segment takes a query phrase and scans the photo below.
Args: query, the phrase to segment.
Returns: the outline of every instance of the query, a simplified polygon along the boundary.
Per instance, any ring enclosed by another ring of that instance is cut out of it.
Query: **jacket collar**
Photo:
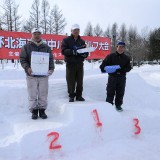
[[[116,50],[116,55],[120,56],[124,55],[124,51],[122,54],[119,54]]]
[[[36,45],[37,46],[41,46],[39,45],[43,44],[43,40],[42,39],[39,43],[34,41],[35,40],[31,39],[28,41],[30,42]]]
[[[71,37],[74,39],[75,39],[73,35],[71,33]],[[80,39],[81,38],[79,34],[77,39]]]

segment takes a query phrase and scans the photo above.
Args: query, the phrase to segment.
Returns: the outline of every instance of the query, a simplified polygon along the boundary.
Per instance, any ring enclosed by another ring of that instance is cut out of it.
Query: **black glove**
[[[77,46],[73,46],[73,55],[76,56],[78,55],[77,48]]]
[[[79,54],[76,50],[73,50],[73,55],[76,56]]]
[[[116,74],[122,74],[124,72],[123,68],[118,69],[116,70]]]
[[[84,45],[77,47],[78,46],[73,46],[73,55],[76,56],[80,54],[76,51],[79,49],[86,48],[86,45]],[[87,56],[86,57],[83,55],[85,59]]]
[[[83,58],[87,58],[88,57],[88,53],[82,53],[80,54]]]

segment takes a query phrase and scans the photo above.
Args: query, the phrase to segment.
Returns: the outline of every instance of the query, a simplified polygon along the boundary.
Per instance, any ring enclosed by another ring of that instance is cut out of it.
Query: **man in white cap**
[[[28,90],[29,108],[32,114],[32,119],[36,119],[38,118],[38,114],[39,112],[39,116],[43,119],[46,119],[47,117],[45,111],[47,108],[48,87],[48,76],[36,75],[32,75],[31,61],[31,57],[32,51],[47,53],[48,54],[49,52],[49,62],[48,75],[50,75],[53,73],[54,69],[54,61],[52,52],[49,46],[42,41],[42,36],[41,32],[38,28],[34,28],[32,31],[32,37],[27,44],[22,47],[20,57],[20,62],[26,73],[27,86]]]
[[[74,102],[74,98],[76,97],[76,100],[79,101],[84,101],[86,100],[82,97],[83,85],[83,76],[84,72],[83,67],[83,63],[84,59],[88,57],[88,52],[83,53],[79,54],[77,51],[77,50],[82,48],[86,48],[85,41],[81,39],[80,35],[80,28],[78,24],[74,24],[71,29],[71,35],[66,38],[63,39],[62,44],[62,53],[65,57],[66,67],[66,77],[68,89],[69,98],[69,102]]]

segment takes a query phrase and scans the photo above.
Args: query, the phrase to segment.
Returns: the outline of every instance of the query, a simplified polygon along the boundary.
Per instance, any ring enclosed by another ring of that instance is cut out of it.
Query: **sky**
[[[49,4],[50,4],[50,8],[53,8],[53,5],[57,4],[62,11],[63,14],[66,19],[67,23],[67,25],[64,32],[66,33],[70,33],[70,29],[72,25],[76,23],[80,25],[81,29],[81,34],[83,34],[88,22],[91,22],[93,26],[97,26],[95,25],[98,24],[102,27],[103,31],[106,30],[107,26],[109,25],[111,26],[116,21],[120,29],[120,27],[121,23],[125,23],[128,29],[132,24],[132,26],[136,26],[139,32],[144,28],[148,27],[149,30],[152,30],[156,28],[160,27],[160,0],[136,0],[132,1],[126,0],[75,0],[48,0]],[[18,5],[19,3],[19,14],[26,19],[29,17],[29,11],[33,2],[33,0],[15,0]]]

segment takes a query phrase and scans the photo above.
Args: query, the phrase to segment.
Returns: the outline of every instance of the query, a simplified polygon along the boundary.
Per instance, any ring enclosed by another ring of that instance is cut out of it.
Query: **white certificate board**
[[[32,51],[31,56],[31,63],[32,75],[37,75],[46,76],[48,75],[49,65],[49,53],[45,52],[40,52]]]
[[[81,54],[81,53],[90,52],[94,52],[96,48],[94,47],[90,47],[86,48],[78,49],[77,52]]]

